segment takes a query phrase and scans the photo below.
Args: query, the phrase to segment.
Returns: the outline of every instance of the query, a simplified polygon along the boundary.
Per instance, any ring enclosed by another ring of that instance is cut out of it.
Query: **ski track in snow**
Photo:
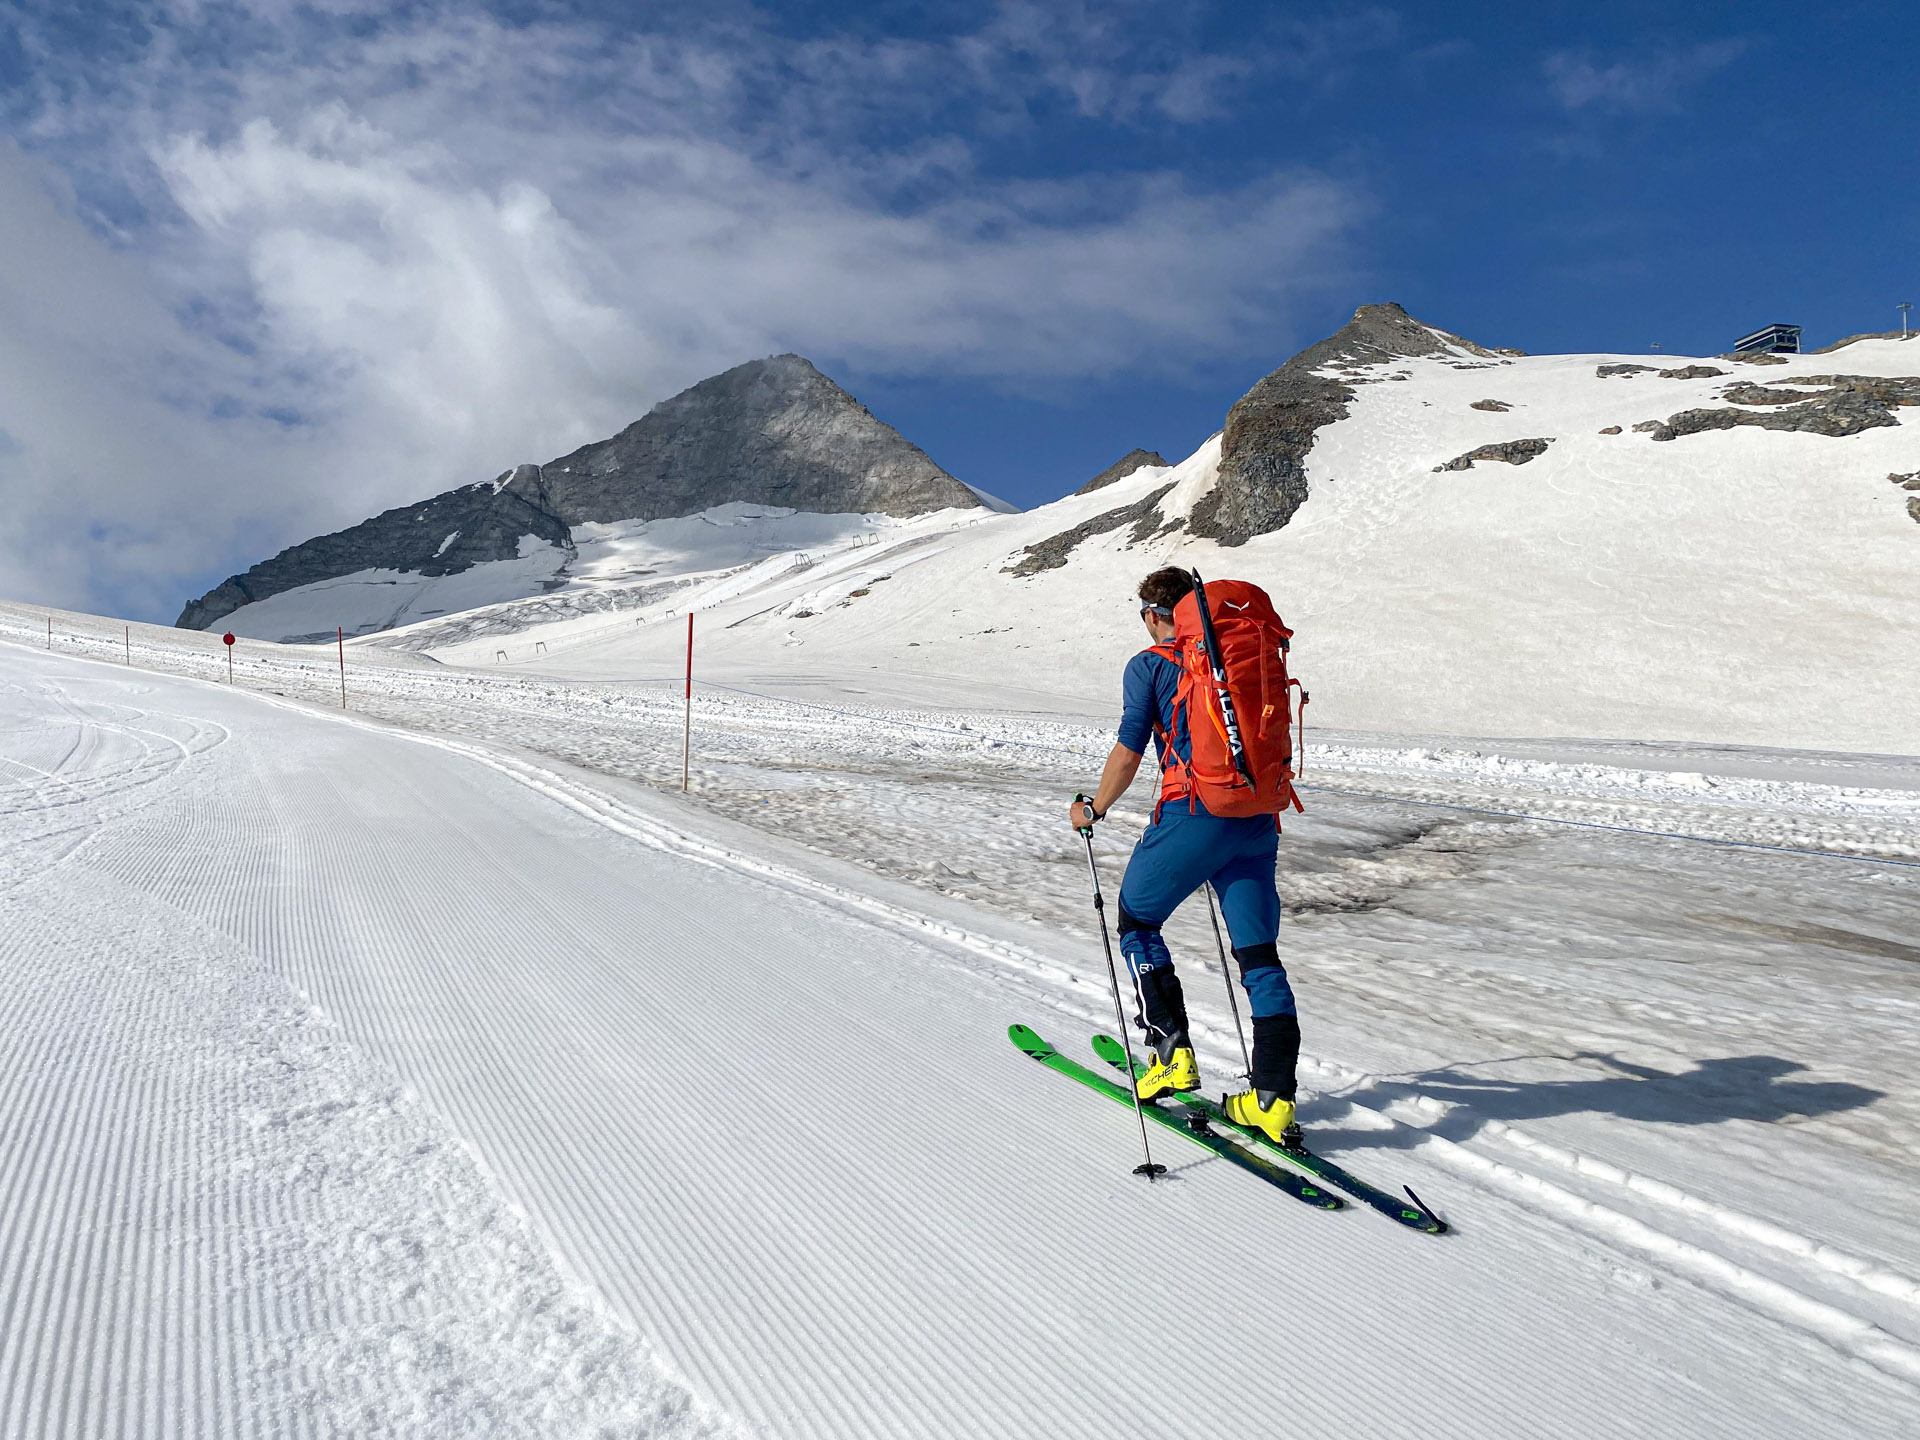
[[[1443,1162],[1539,1200],[1556,1211],[1585,1219],[1591,1227],[1775,1315],[1908,1378],[1920,1380],[1920,1348],[1891,1338],[1877,1327],[1748,1271],[1715,1253],[1681,1241],[1525,1173],[1433,1137],[1423,1143],[1439,1148]],[[858,892],[821,883],[651,823],[570,785],[553,773],[485,754],[473,747],[429,739],[434,744],[470,756],[620,834],[687,855],[700,857],[865,911],[909,930],[933,934],[977,953],[1040,975],[1058,971],[1033,954],[923,917]],[[1724,1231],[1806,1260],[1875,1291],[1920,1305],[1920,1284],[1834,1248],[1581,1155],[1537,1141],[1509,1125],[1494,1120],[1486,1131],[1566,1168],[1601,1178],[1669,1206],[1706,1218]]]
[[[1369,1063],[1313,1062],[1308,1117],[1362,1173],[1409,1180],[1462,1227],[1449,1242],[1404,1236],[1371,1216],[1298,1213],[1195,1152],[1165,1154],[1181,1180],[1148,1192],[1124,1175],[1125,1117],[1012,1054],[1003,1022],[1022,1015],[1062,1046],[1112,1018],[1098,961],[925,872],[861,877],[796,845],[700,839],[746,801],[777,798],[783,747],[832,748],[821,724],[774,705],[702,708],[704,812],[481,742],[340,717],[9,648],[1,790],[10,845],[0,896],[18,908],[111,886],[126,902],[296,985],[342,1025],[326,1064],[400,1073],[474,1148],[508,1196],[616,1313],[598,1326],[638,1326],[705,1397],[769,1434],[941,1434],[1030,1429],[1238,1434],[1350,1427],[1378,1435],[1902,1433],[1920,1378],[1914,1261],[1870,1215],[1846,1244],[1817,1239],[1826,1204],[1782,1222],[1657,1177],[1658,1146],[1633,1167],[1433,1095],[1381,1064],[1400,1008],[1471,1035],[1477,976],[1457,971],[1437,991],[1389,980],[1330,928],[1371,916],[1368,885],[1405,897],[1383,868],[1417,871],[1414,901],[1515,865],[1539,827],[1456,823],[1389,835],[1377,861],[1310,833],[1293,893],[1297,945],[1324,944],[1325,1040]],[[253,1433],[274,1401],[305,1385],[323,1434],[341,1372],[289,1370],[263,1401],[236,1381],[277,1346],[342,1344],[312,1276],[267,1247],[229,1262],[217,1293],[297,1296],[163,1362],[202,1364],[203,1415],[49,1425],[43,1397],[39,1433]],[[900,806],[902,785],[977,841],[1012,787],[1057,784],[1062,763],[1028,754],[992,773],[1013,732],[1102,753],[1102,732],[974,715],[977,740],[903,729],[858,737],[872,767],[826,814]],[[110,1261],[9,1237],[0,1270],[7,1317],[45,1338],[0,1396],[93,1393],[74,1376],[128,1348],[131,1321],[46,1324],[49,1283],[77,1292]],[[1190,1362],[1129,1343],[1144,1223],[1273,1238],[1222,1261],[1182,1240],[1172,1281],[1202,1337],[1244,1354],[1250,1325],[1286,1382],[1197,1381]],[[0,1138],[0,1178],[16,1186],[88,1155],[95,1130],[125,1149],[151,1130],[95,1097]],[[595,728],[576,715],[509,732],[491,686],[455,727],[592,764]],[[437,724],[459,679],[396,669],[360,691],[359,705]],[[1899,792],[1799,795],[1801,813],[1872,814],[1859,843],[1897,848],[1912,820]],[[820,1034],[857,1053],[863,1102],[789,1103]],[[75,1035],[71,1021],[17,1051],[3,1094],[58,1082]],[[640,1348],[628,1349],[661,1413],[626,1418],[611,1434],[696,1422]],[[1889,1166],[1887,1135],[1843,1130],[1822,1140],[1821,1169],[1852,1151],[1868,1173]],[[204,1087],[147,1099],[180,1124],[245,1107]],[[1068,903],[1058,839],[1041,865],[1032,913],[1051,930]],[[1521,767],[1499,797],[1561,803],[1581,780]],[[856,859],[802,809],[754,818],[830,854]],[[437,1337],[449,1372],[471,1384],[494,1339]],[[421,1377],[385,1353],[349,1373],[392,1398]],[[1212,1076],[1227,1070],[1225,1007],[1195,1004]],[[656,720],[644,695],[640,716],[600,724],[630,751]],[[199,1215],[199,1231],[273,1232],[272,1220]],[[258,975],[210,1008],[267,1011]],[[1915,1006],[1883,999],[1884,1035],[1913,1035]],[[1628,1004],[1618,1012],[1655,1056],[1669,1037]],[[1728,787],[1714,805],[1766,807],[1788,792]],[[142,663],[200,664],[161,631]],[[563,711],[635,700],[568,686]],[[989,1078],[987,1113],[941,1073]],[[911,1125],[877,1107],[901,1090],[926,1112]],[[1584,864],[1616,863],[1620,841],[1569,849]],[[1846,862],[1766,857],[1776,877]],[[658,1077],[679,1071],[698,1107],[663,1097]],[[1659,789],[1651,783],[1590,774],[1589,791]],[[507,1314],[545,1291],[523,1284],[492,1298]],[[1033,872],[1037,841],[1021,841],[999,863]],[[1874,880],[1848,881],[1856,898],[1912,897]],[[145,1287],[203,1312],[179,1277]],[[1659,994],[1684,1031],[1712,1021],[1712,993],[1696,1019]],[[35,935],[85,929],[57,905]],[[1558,976],[1507,975],[1550,1001]],[[269,672],[284,690],[307,683],[299,661]],[[1524,992],[1500,1018],[1516,1031],[1531,1024]],[[1386,756],[1417,785],[1430,758]],[[852,848],[885,849],[884,813]],[[394,1302],[373,1283],[343,1309]],[[507,1410],[501,1433],[545,1433]],[[1005,1306],[1011,1294],[1046,1296],[1040,1311]],[[1498,1384],[1474,1367],[1500,1354]],[[140,1047],[108,1035],[101,1055]]]
[[[597,1296],[566,1275],[440,1119],[242,949],[145,889],[140,865],[117,877],[68,848],[0,886],[0,1410],[0,1436],[722,1436],[729,1427],[704,1411]],[[59,688],[39,686],[36,738],[74,742],[49,773],[69,790],[95,793],[90,839],[107,841],[132,814],[92,778],[142,769],[116,764],[112,737],[160,731],[104,721],[114,705],[62,703]],[[0,822],[10,842],[44,816],[45,793],[0,792]],[[142,808],[178,805],[183,797],[146,775]],[[203,887],[217,883],[218,856],[188,852]],[[213,745],[179,752],[212,760]]]

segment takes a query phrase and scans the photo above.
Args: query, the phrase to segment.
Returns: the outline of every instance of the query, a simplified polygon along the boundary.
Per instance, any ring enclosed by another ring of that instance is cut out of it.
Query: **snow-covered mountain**
[[[503,664],[584,679],[659,677],[677,664],[683,631],[656,621],[699,611],[701,667],[710,675],[882,673],[897,691],[919,676],[955,678],[1102,704],[1139,635],[1132,589],[1143,572],[1170,561],[1265,584],[1297,631],[1295,668],[1313,692],[1312,717],[1342,727],[1426,733],[1662,738],[1920,752],[1920,594],[1912,582],[1920,561],[1920,447],[1906,418],[1920,394],[1920,348],[1874,337],[1824,355],[1735,357],[1530,356],[1483,347],[1414,320],[1396,306],[1364,306],[1349,326],[1254,386],[1218,434],[1177,465],[1143,464],[1111,482],[1017,516],[950,512],[902,519],[717,512],[608,538],[599,590],[491,606],[380,638],[454,663]],[[730,528],[772,518],[795,533],[753,532],[780,549],[757,556],[725,541]],[[614,579],[621,563],[650,574]]]
[[[219,621],[242,636],[282,640],[332,636],[337,625],[354,635],[564,588],[577,573],[581,543],[603,547],[613,533],[718,507],[755,507],[781,515],[908,517],[942,509],[1012,508],[961,484],[802,357],[788,354],[742,364],[666,400],[619,434],[542,465],[520,464],[492,481],[468,485],[289,548],[186,604],[177,625],[202,630]]]

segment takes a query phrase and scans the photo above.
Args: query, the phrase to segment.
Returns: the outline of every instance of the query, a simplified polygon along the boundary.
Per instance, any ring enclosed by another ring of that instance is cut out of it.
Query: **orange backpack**
[[[1160,801],[1194,797],[1217,817],[1244,817],[1304,809],[1294,790],[1291,689],[1300,685],[1288,675],[1287,658],[1291,635],[1260,586],[1228,579],[1204,586],[1195,572],[1195,590],[1174,606],[1175,637],[1151,648],[1181,667],[1174,709],[1176,726],[1184,714],[1192,758],[1183,764],[1168,746]],[[1301,689],[1302,719],[1308,695]]]

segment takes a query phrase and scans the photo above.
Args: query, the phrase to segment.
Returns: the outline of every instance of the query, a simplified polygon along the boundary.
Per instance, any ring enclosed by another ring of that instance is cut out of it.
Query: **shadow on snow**
[[[1453,1141],[1473,1137],[1491,1120],[1518,1122],[1582,1113],[1611,1114],[1630,1121],[1679,1125],[1707,1125],[1733,1120],[1767,1123],[1813,1117],[1863,1107],[1886,1093],[1853,1083],[1794,1079],[1806,1066],[1772,1054],[1719,1057],[1698,1060],[1690,1070],[1671,1072],[1635,1064],[1601,1052],[1578,1052],[1558,1058],[1595,1061],[1616,1072],[1602,1077],[1564,1080],[1513,1080],[1483,1076],[1458,1067],[1434,1069],[1371,1086],[1369,1102],[1425,1096],[1461,1107],[1433,1129]],[[1396,1148],[1417,1143],[1420,1131],[1343,1130],[1315,1127],[1309,1132],[1316,1145]]]

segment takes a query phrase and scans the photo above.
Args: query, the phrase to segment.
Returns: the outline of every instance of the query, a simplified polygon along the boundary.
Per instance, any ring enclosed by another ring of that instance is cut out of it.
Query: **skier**
[[[1267,793],[1285,797],[1267,813],[1218,817],[1202,803],[1192,776],[1191,697],[1179,704],[1183,667],[1176,644],[1175,608],[1196,588],[1189,572],[1170,566],[1148,575],[1138,588],[1140,616],[1155,645],[1130,659],[1123,677],[1123,718],[1092,802],[1073,802],[1069,819],[1077,831],[1097,823],[1130,787],[1152,736],[1164,777],[1152,820],[1130,857],[1119,894],[1118,919],[1122,951],[1133,973],[1139,1010],[1135,1020],[1147,1033],[1151,1062],[1136,1086],[1142,1100],[1201,1087],[1182,991],[1161,927],[1185,898],[1209,881],[1218,897],[1251,1007],[1253,1039],[1248,1090],[1226,1097],[1222,1106],[1235,1122],[1260,1129],[1281,1145],[1298,1146],[1301,1137],[1295,1121],[1296,1073],[1300,1036],[1294,994],[1276,949],[1280,908],[1275,882],[1279,810],[1293,796],[1284,774],[1269,781]],[[1197,605],[1187,607],[1190,629]],[[1281,744],[1286,739],[1283,698]]]

